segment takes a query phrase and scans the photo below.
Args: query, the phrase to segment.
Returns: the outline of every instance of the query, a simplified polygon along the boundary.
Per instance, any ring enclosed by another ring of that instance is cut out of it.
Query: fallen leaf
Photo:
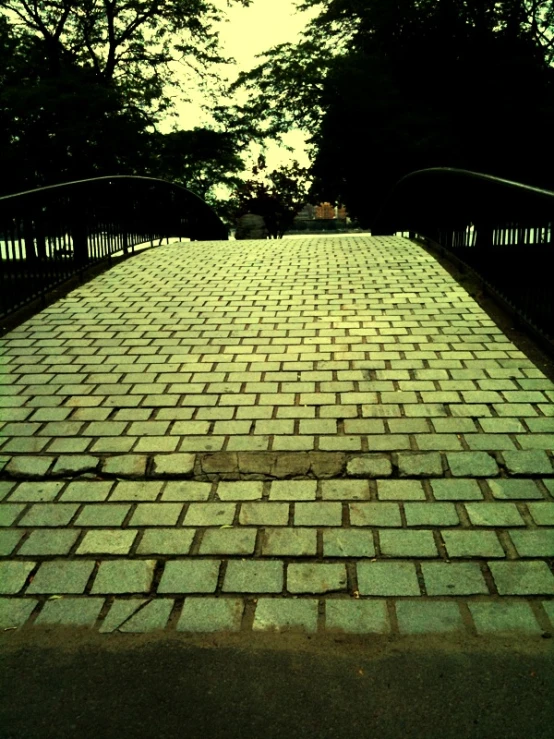
[[[63,599],[63,596],[61,595],[51,595],[48,599],[48,600],[52,600]]]
[[[11,626],[13,627],[7,627],[3,629],[4,632],[12,630],[16,630],[18,628],[15,626]]]
[[[220,526],[220,529],[231,528],[232,528],[232,525],[228,524],[225,524]]]

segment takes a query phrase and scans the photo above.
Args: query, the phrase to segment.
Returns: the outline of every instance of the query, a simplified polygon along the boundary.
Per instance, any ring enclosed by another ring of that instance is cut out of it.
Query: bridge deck
[[[554,467],[554,385],[511,342],[465,291],[421,248],[404,239],[355,236],[260,241],[187,243],[148,250],[88,283],[17,328],[2,339],[0,482],[0,627],[61,623],[90,625],[105,631],[273,629],[291,626],[313,631],[340,629],[352,632],[405,633],[460,631],[470,634],[515,630],[531,634],[554,630]]]

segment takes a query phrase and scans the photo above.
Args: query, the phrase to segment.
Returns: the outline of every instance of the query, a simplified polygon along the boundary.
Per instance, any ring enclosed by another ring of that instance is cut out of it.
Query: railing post
[[[86,265],[89,260],[87,230],[84,213],[78,211],[74,217],[71,228],[71,233],[73,248],[74,259],[76,266],[81,267]]]

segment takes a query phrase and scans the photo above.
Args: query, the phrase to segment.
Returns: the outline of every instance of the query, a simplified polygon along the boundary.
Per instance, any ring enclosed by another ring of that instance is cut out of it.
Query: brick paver
[[[474,301],[421,247],[401,238],[354,236],[271,241],[182,243],[144,251],[69,294],[0,339],[4,391],[0,400],[0,628],[18,629],[27,624],[93,627],[102,632],[289,630],[392,634],[463,632],[480,636],[506,632],[529,636],[554,631],[554,384],[517,349]]]

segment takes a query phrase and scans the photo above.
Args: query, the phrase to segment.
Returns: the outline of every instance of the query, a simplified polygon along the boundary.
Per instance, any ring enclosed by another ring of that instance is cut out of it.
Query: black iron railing
[[[60,184],[0,198],[0,315],[12,312],[97,263],[110,260],[114,254],[130,255],[136,245],[174,237],[195,240],[219,240],[228,238],[227,228],[209,206],[195,194],[175,184],[147,177],[113,176]]]
[[[433,168],[410,173],[397,183],[372,227],[372,234],[377,235],[405,232],[441,246],[472,268],[524,319],[551,342],[554,337],[554,193],[518,183],[483,174],[451,168]]]

